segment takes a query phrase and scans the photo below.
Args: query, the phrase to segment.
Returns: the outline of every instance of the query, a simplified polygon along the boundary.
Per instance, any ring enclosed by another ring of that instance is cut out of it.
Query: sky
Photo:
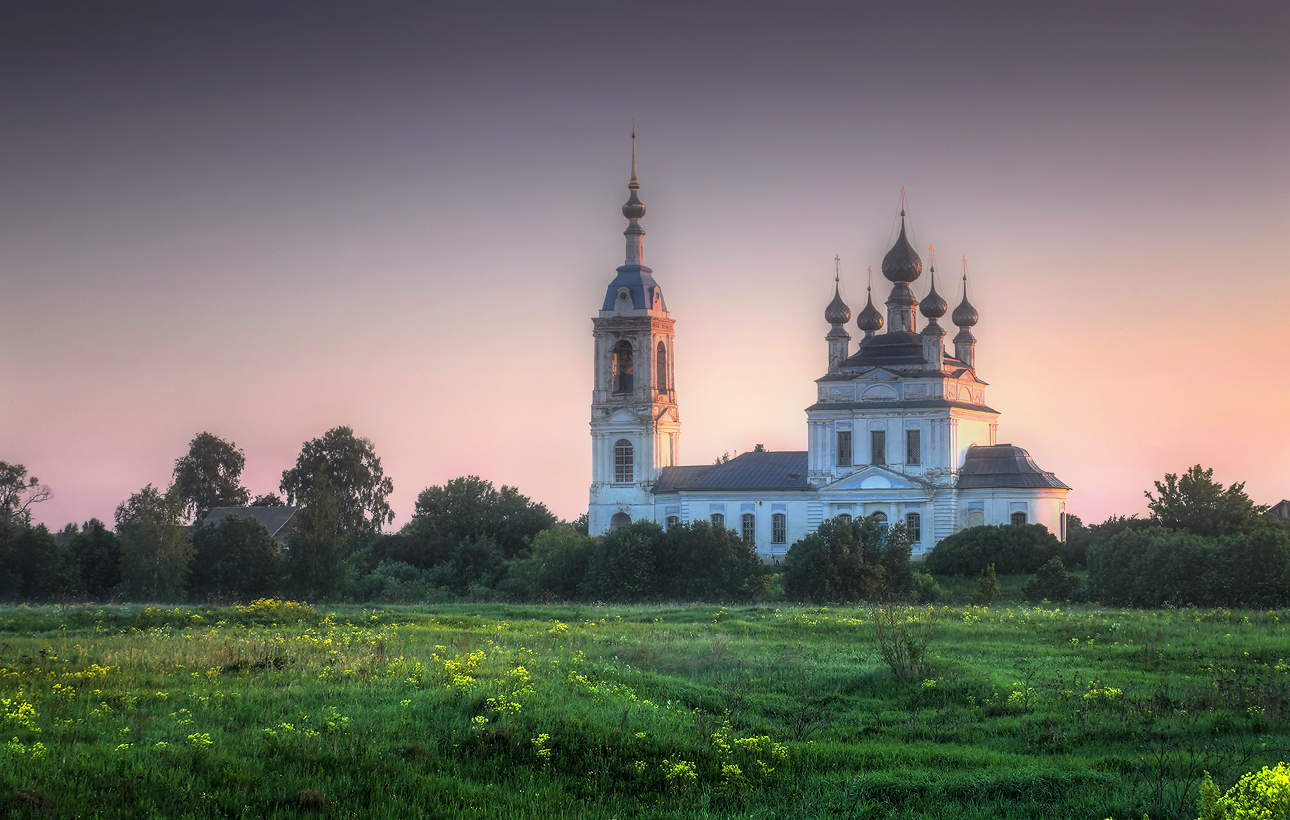
[[[1290,262],[1290,102],[1290,7],[1283,3],[730,3],[324,2],[291,3],[9,3],[0,13],[0,460],[23,464],[54,491],[35,516],[52,527],[101,517],[146,483],[165,485],[193,435],[207,430],[243,448],[251,493],[273,492],[305,441],[341,424],[370,439],[395,487],[391,502],[401,525],[421,489],[467,473],[515,486],[568,519],[585,511],[590,477],[591,320],[622,256],[630,123],[636,118],[646,257],[676,322],[676,382],[682,422],[679,463],[709,463],[724,451],[805,448],[805,412],[826,365],[824,309],[832,295],[835,253],[853,314],[863,305],[866,266],[878,267],[899,226],[900,188],[907,189],[911,241],[936,247],[942,294],[957,304],[959,257],[968,256],[979,374],[1001,417],[998,441],[1016,443],[1073,487],[1068,508],[1088,522],[1143,511],[1152,481],[1200,462],[1265,504],[1290,496]]]

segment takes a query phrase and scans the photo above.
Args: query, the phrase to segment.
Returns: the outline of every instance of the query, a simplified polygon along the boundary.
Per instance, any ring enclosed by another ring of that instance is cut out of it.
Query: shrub
[[[935,636],[939,618],[934,610],[916,611],[889,605],[873,611],[875,637],[880,658],[898,679],[907,680],[923,677],[927,666],[926,659],[927,648]]]
[[[658,561],[658,545],[664,534],[660,526],[650,521],[636,521],[603,535],[589,557],[586,575],[579,589],[580,595],[590,599],[608,601],[627,601],[653,599],[659,592]]]
[[[912,572],[911,583],[909,597],[912,602],[919,603],[938,603],[948,600],[948,593],[929,573],[921,572]]]
[[[511,564],[507,585],[511,596],[524,599],[551,598],[561,600],[572,600],[578,597],[579,586],[585,577],[592,553],[596,546],[596,540],[570,526],[562,525],[541,531],[533,539],[530,557]]]
[[[664,597],[686,600],[750,600],[767,589],[767,570],[756,553],[755,546],[744,542],[734,530],[713,525],[704,520],[691,523],[674,525],[664,533],[660,543],[661,553],[659,562],[660,592]]]
[[[1201,786],[1200,801],[1200,815],[1196,820],[1240,820],[1244,818],[1267,818],[1271,820],[1290,817],[1290,765],[1281,761],[1274,767],[1264,767],[1258,772],[1247,773],[1227,793],[1222,793],[1207,773]]]
[[[1001,592],[994,564],[990,562],[981,574],[978,585],[977,603],[986,607],[999,598]]]
[[[1068,573],[1061,557],[1054,557],[1042,566],[1023,588],[1023,593],[1028,600],[1033,601],[1047,600],[1052,601],[1077,601],[1084,600],[1086,596],[1085,587],[1081,579]]]
[[[1273,607],[1290,604],[1290,532],[1281,527],[1263,527],[1248,533],[1213,538],[1156,527],[1126,530],[1105,541],[1092,543],[1089,554],[1090,586],[1094,599],[1111,605],[1149,607],[1168,605]]]
[[[229,517],[217,524],[199,526],[193,536],[194,557],[189,580],[190,593],[196,598],[238,599],[243,600],[260,597],[278,592],[285,579],[285,560],[279,544],[259,522],[249,518]]]
[[[1061,544],[1055,536],[1041,524],[1007,525],[968,527],[941,540],[926,557],[926,566],[930,572],[938,574],[972,575],[983,572],[988,564],[994,564],[997,572],[1008,573],[1033,572],[1057,554]]]
[[[896,526],[885,532],[873,518],[859,518],[848,521],[839,517],[827,520],[814,532],[793,544],[785,557],[783,574],[785,593],[792,600],[817,601],[874,600],[904,595],[911,584],[910,545],[902,526]]]

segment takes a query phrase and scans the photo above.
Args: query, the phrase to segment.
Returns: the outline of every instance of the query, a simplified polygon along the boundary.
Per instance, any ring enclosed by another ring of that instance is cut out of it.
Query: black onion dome
[[[832,300],[827,307],[825,313],[825,318],[828,323],[838,325],[844,324],[850,320],[851,316],[850,308],[841,298],[837,285],[835,283],[835,294]]]
[[[906,283],[915,281],[921,273],[921,258],[907,239],[904,221],[904,211],[900,214],[902,219],[900,233],[896,242],[884,257],[881,267],[882,273],[889,281]]]
[[[934,272],[934,267],[930,270],[931,278],[931,288],[927,296],[922,300],[920,311],[927,319],[936,319],[941,317],[948,311],[948,304],[944,298],[940,296],[935,287]]]
[[[977,323],[979,318],[977,311],[973,305],[968,301],[965,290],[962,301],[955,309],[952,315],[952,320],[955,325],[964,328],[973,326]]]
[[[857,320],[857,325],[859,329],[868,333],[874,333],[880,330],[883,326],[884,321],[882,315],[873,305],[871,292],[865,307],[861,312]]]

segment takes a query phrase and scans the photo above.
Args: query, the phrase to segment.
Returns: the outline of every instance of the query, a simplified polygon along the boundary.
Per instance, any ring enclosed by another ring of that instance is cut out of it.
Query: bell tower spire
[[[622,214],[630,221],[625,231],[626,243],[625,266],[643,266],[643,239],[645,232],[639,223],[646,211],[646,207],[637,194],[640,188],[637,176],[636,133],[635,120],[633,120],[631,136],[631,171],[628,186],[629,198],[622,208]]]

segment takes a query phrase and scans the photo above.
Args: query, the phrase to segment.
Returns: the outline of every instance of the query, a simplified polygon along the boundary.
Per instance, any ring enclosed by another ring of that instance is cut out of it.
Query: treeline
[[[1213,470],[1196,465],[1181,475],[1169,473],[1146,494],[1149,517],[1113,516],[1100,524],[1085,527],[1076,516],[1068,516],[1067,540],[1064,544],[1040,525],[1010,525],[968,528],[940,541],[926,559],[927,569],[938,574],[981,576],[1008,573],[1035,573],[1025,592],[1033,600],[1068,601],[1090,600],[1109,605],[1140,607],[1181,606],[1273,607],[1290,606],[1290,526],[1267,515],[1267,509],[1252,502],[1239,482],[1226,487],[1213,479]],[[1070,569],[1087,569],[1087,581],[1071,573]]]

